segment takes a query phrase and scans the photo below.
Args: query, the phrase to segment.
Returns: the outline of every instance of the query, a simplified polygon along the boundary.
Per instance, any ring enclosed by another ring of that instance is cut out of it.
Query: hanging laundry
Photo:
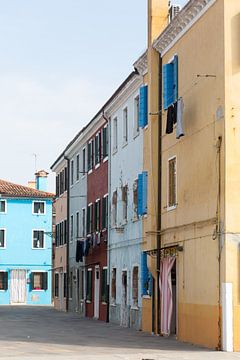
[[[84,251],[83,250],[83,242],[79,240],[78,239],[76,246],[76,262],[82,262],[83,260]]]
[[[183,115],[184,105],[182,97],[180,97],[177,102],[177,121],[176,134],[176,138],[178,139],[183,136],[186,134],[184,134],[183,123]]]
[[[174,124],[177,122],[177,102],[176,102],[168,107],[167,115],[167,119],[166,134],[171,134],[173,131]]]
[[[88,239],[90,238],[86,239],[86,245],[85,249],[84,256],[88,256],[90,247],[90,239]]]

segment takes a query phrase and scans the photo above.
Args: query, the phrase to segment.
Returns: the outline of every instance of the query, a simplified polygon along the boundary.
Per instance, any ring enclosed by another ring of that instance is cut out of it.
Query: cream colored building
[[[143,249],[148,251],[148,264],[153,276],[153,296],[143,299],[142,329],[161,333],[161,322],[165,316],[161,311],[161,299],[159,287],[159,275],[164,257],[176,257],[175,264],[171,271],[172,279],[172,290],[173,314],[169,330],[179,339],[212,348],[233,351],[240,351],[240,270],[240,231],[239,212],[240,206],[239,195],[240,173],[239,169],[240,147],[240,7],[240,0],[190,0],[178,15],[168,24],[168,0],[149,0],[149,38],[148,55],[144,54],[135,65],[145,78],[148,84],[149,102],[149,118],[144,137],[144,169],[148,171],[148,213],[143,222]],[[170,108],[166,104],[166,80],[161,73],[166,71],[165,65],[172,64],[177,57],[178,61],[175,70],[174,101],[182,99],[184,104],[183,117],[184,136],[176,139],[176,125],[173,125],[172,133],[166,134],[167,116]],[[165,247],[172,247],[165,252]]]

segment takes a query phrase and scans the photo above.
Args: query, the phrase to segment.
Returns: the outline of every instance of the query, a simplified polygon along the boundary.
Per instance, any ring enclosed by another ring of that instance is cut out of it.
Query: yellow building
[[[240,199],[239,195],[240,173],[239,169],[240,147],[240,0],[190,0],[177,16],[169,23],[168,10],[168,0],[149,0],[148,10],[149,38],[148,51],[136,62],[135,66],[143,76],[148,86],[148,124],[144,131],[144,168],[148,173],[148,212],[143,221],[143,249],[148,251],[148,265],[153,277],[153,289],[152,296],[144,296],[142,307],[142,330],[168,335],[174,332],[178,339],[212,348],[233,351],[240,351],[240,223],[239,219]]]

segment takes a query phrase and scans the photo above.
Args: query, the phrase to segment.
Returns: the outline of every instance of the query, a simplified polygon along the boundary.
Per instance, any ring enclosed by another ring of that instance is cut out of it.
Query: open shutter
[[[147,214],[147,209],[148,187],[148,174],[145,170],[142,174],[142,215]]]
[[[148,288],[149,292],[149,296],[152,296],[152,292],[153,282],[153,278],[151,273],[149,271],[148,283],[149,281]]]
[[[163,94],[164,106],[164,110],[165,110],[174,102],[173,85],[174,79],[173,81],[174,75],[174,68],[173,63],[168,63],[170,64],[165,64],[163,67]]]
[[[142,252],[141,257],[141,296],[148,295],[148,275],[147,258],[147,254],[144,252]]]
[[[3,290],[8,290],[8,272],[6,272],[4,273],[3,286]]]
[[[32,271],[30,274],[30,290],[31,292],[34,288],[34,274]]]
[[[102,199],[102,215],[101,213],[102,219],[102,229],[105,229],[106,227],[106,197]]]
[[[140,128],[144,128],[148,123],[148,86],[146,85],[140,87],[140,95],[139,100],[140,98],[139,109],[139,126]]]
[[[143,203],[143,174],[139,174],[138,177],[138,207],[137,211],[138,215],[139,216],[143,215],[143,210],[142,212],[143,206],[142,207]]]
[[[48,288],[48,274],[49,273],[46,272],[42,273],[43,278],[42,276],[42,279],[43,283],[42,286],[43,290],[47,290]]]
[[[177,101],[178,97],[178,56],[176,55],[174,56],[173,67],[173,98],[174,96],[173,101],[173,102]]]

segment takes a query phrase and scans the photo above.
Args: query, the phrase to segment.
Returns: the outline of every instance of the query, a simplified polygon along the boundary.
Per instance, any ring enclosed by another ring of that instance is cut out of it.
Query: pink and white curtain
[[[160,273],[159,282],[161,301],[161,331],[162,335],[169,336],[170,334],[170,330],[173,308],[172,292],[171,271],[175,262],[175,257],[166,257],[161,260],[160,267]]]

